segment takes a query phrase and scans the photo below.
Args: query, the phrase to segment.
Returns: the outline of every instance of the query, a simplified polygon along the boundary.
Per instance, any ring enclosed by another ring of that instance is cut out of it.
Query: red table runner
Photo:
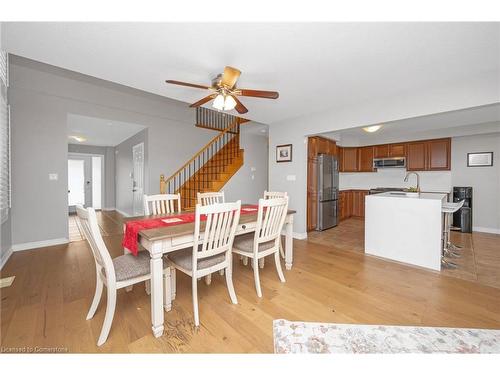
[[[185,213],[163,217],[148,219],[127,221],[125,225],[125,231],[122,246],[128,250],[134,255],[137,256],[138,250],[138,238],[139,232],[143,230],[176,225],[190,223],[195,221],[195,212],[190,213]],[[258,206],[256,205],[247,205],[242,207],[240,213],[241,215],[248,214],[252,214],[257,212]],[[206,220],[206,216],[202,215],[200,220]]]

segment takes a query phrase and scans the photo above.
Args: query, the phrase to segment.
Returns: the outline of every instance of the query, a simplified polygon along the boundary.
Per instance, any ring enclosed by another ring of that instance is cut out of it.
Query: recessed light
[[[372,133],[378,131],[381,127],[382,129],[382,125],[375,125],[373,126],[365,127],[362,129],[366,132]]]
[[[87,139],[85,137],[81,136],[72,135],[68,137],[75,140],[80,143],[86,141]]]

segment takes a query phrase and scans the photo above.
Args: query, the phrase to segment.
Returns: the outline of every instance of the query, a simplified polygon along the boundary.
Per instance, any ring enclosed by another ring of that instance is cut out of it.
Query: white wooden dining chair
[[[171,296],[175,293],[170,292],[175,289],[175,269],[179,270],[192,277],[192,292],[194,319],[195,326],[199,326],[199,318],[197,288],[197,282],[199,278],[221,270],[225,270],[225,276],[231,302],[237,305],[237,299],[232,280],[232,248],[236,230],[239,223],[241,201],[206,206],[196,205],[194,243],[192,251],[182,250],[168,254],[168,260],[172,277],[167,280],[166,293]],[[206,220],[202,223],[201,216],[206,214]]]
[[[107,300],[105,317],[97,345],[100,346],[106,342],[112,324],[116,303],[116,294],[118,289],[122,288],[151,279],[150,268],[150,257],[149,253],[145,251],[139,252],[137,257],[131,254],[125,254],[112,259],[101,235],[97,221],[95,210],[90,207],[86,209],[79,205],[76,206],[77,215],[84,233],[85,237],[89,244],[95,261],[96,271],[96,288],[94,297],[86,318],[88,320],[93,318],[99,304],[103,290],[103,286],[107,286]],[[165,279],[170,273],[164,272],[164,285],[168,284]],[[164,261],[164,269],[167,270],[166,261]],[[164,296],[164,302],[168,297]],[[164,288],[165,293],[168,290]]]
[[[281,282],[286,282],[282,271],[279,254],[279,247],[281,232],[286,218],[288,207],[288,196],[283,198],[267,199],[259,199],[257,223],[255,233],[250,233],[236,237],[234,242],[233,249],[234,253],[251,258],[254,274],[256,292],[259,297],[262,297],[259,276],[259,260],[267,256],[274,254],[277,273]]]
[[[223,203],[225,202],[225,198],[224,193],[223,191],[219,192],[208,192],[202,193],[198,192],[197,195],[197,203],[203,206],[219,203]]]
[[[278,192],[274,191],[274,192],[265,191],[264,194],[264,199],[270,199],[288,197],[287,192]],[[282,258],[285,258],[284,250],[282,245],[281,238],[280,239],[280,256],[281,254]],[[261,266],[262,269],[264,265],[264,264],[262,261]]]
[[[180,194],[159,194],[155,195],[144,195],[144,215],[157,215],[164,214],[177,213],[181,211],[181,201]]]
[[[264,199],[270,199],[279,198],[283,198],[288,196],[286,192],[264,191]]]

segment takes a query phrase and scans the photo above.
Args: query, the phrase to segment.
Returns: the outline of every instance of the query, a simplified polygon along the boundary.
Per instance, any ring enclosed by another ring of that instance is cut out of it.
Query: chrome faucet
[[[408,182],[409,176],[412,174],[416,175],[417,187],[416,185],[417,191],[418,192],[420,192],[419,175],[418,173],[414,172],[408,172],[405,177],[404,180],[406,182]]]

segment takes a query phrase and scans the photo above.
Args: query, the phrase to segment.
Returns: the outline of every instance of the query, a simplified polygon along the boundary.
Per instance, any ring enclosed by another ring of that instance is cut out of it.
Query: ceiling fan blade
[[[253,97],[261,98],[276,99],[279,97],[279,93],[275,91],[252,90],[250,90],[252,89],[238,89],[238,95],[242,96]]]
[[[223,73],[221,83],[225,86],[229,88],[233,88],[235,85],[241,73],[242,72],[237,69],[229,66],[226,66]]]
[[[196,88],[205,89],[209,89],[210,87],[203,85],[193,84],[180,81],[172,80],[166,80],[165,82],[167,83],[184,86]]]
[[[248,111],[248,110],[235,95],[231,95],[234,99],[236,101],[236,105],[235,107],[236,111],[240,114],[247,113]]]
[[[212,94],[212,95],[207,96],[192,104],[188,107],[197,107],[202,105],[215,98],[216,96],[216,94]]]

